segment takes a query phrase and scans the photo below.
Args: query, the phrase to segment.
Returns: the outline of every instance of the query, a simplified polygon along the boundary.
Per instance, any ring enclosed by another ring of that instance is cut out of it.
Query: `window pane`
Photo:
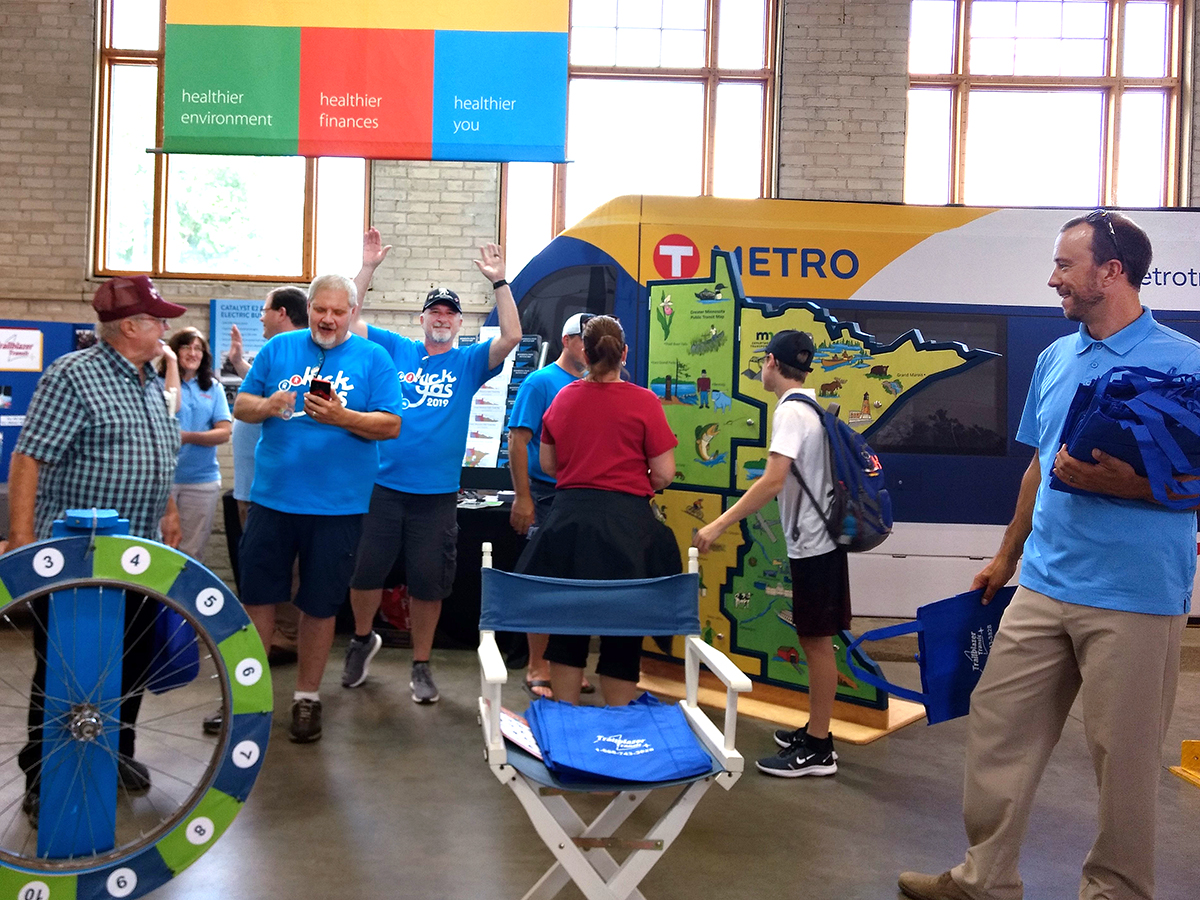
[[[766,14],[765,0],[745,0],[735,3],[726,1],[721,3],[718,30],[717,64],[723,69],[751,69],[760,68],[764,65]]]
[[[951,91],[947,89],[909,90],[906,146],[904,202],[922,204],[944,204],[949,202]]]
[[[617,9],[617,28],[648,28],[659,29],[662,24],[662,0],[618,0]]]
[[[1064,76],[1081,76],[1102,74],[1105,67],[1104,55],[1107,41],[1101,39],[1062,41],[1059,53],[1061,66],[1058,73]]]
[[[577,78],[570,82],[568,111],[568,157],[574,162],[567,168],[566,222],[569,226],[607,200],[619,195],[640,193],[693,196],[700,193],[702,156],[704,94],[702,85],[696,83],[585,79]],[[656,136],[660,139],[630,138],[631,135]],[[621,122],[621,128],[613,128],[613,122]]]
[[[1062,35],[1067,38],[1094,38],[1105,39],[1107,35],[1107,4],[1103,2],[1092,2],[1092,0],[1077,0],[1064,4],[1062,12]]]
[[[617,0],[575,0],[571,5],[571,20],[572,26],[603,26],[614,27],[616,23],[616,14]]]
[[[759,198],[762,194],[762,88],[760,84],[723,83],[718,86],[717,97],[713,192],[715,196],[741,198]]]
[[[1166,72],[1167,20],[1167,4],[1162,2],[1128,2],[1125,8],[1124,71],[1125,76],[1162,77]]]
[[[914,0],[911,9],[909,44],[909,72],[914,73],[940,74],[950,72],[952,67],[954,42],[955,0]]]
[[[996,75],[1013,75],[1015,64],[1015,41],[1010,38],[973,38],[970,42],[970,50],[969,66],[971,74]]]
[[[111,270],[150,271],[151,255],[154,157],[145,151],[155,145],[155,116],[145,114],[156,107],[157,100],[157,68],[152,66],[114,66],[112,70],[108,165],[106,188],[105,249],[104,268]]]
[[[572,27],[570,37],[570,63],[578,65],[609,66],[615,64],[617,32],[615,28],[589,27]]]
[[[964,202],[970,205],[1042,205],[1093,206],[1099,199],[1103,96],[1101,91],[1054,92],[1000,91],[971,91],[966,148]],[[1069,135],[1071,140],[1060,142],[1048,139],[1047,135]]]
[[[970,33],[971,38],[988,37],[1010,37],[1015,35],[1016,9],[1016,2],[997,2],[997,0],[976,0],[971,4]]]
[[[1062,7],[1059,2],[1038,2],[1038,0],[1022,0],[1017,5],[1015,35],[1022,38],[1034,38],[1057,37],[1061,36],[1061,21]]]
[[[661,31],[642,28],[631,29],[619,28],[617,32],[617,43],[616,64],[620,66],[641,67],[657,67],[661,65],[660,47],[661,43]]]
[[[160,24],[160,0],[112,0],[111,47],[128,50],[159,50]]]
[[[661,65],[665,67],[686,68],[698,68],[703,65],[705,50],[705,31],[701,30],[666,30],[662,32],[661,55]]]
[[[664,28],[671,29],[697,30],[705,31],[705,0],[663,0],[662,23]],[[761,18],[761,13],[755,9],[762,6],[763,0],[739,0],[737,7],[740,16],[753,21],[756,15]],[[762,28],[760,20],[759,29],[761,35]],[[724,28],[724,18],[722,18],[722,28]]]
[[[1161,204],[1164,184],[1164,148],[1165,134],[1164,115],[1165,97],[1161,92],[1127,92],[1122,96],[1118,162],[1117,201],[1120,206],[1157,206]]]
[[[353,277],[360,269],[362,257],[362,237],[365,219],[365,195],[366,163],[362,158],[320,158],[317,163],[315,274],[335,273]]]
[[[519,273],[524,266],[546,246],[553,236],[552,214],[553,208],[554,164],[548,163],[514,162],[507,166],[505,250],[506,271],[510,279]]]
[[[166,266],[169,271],[187,273],[258,275],[297,277],[303,270],[302,258],[305,161],[298,157],[265,157],[176,155],[169,157],[169,190],[167,200]]]

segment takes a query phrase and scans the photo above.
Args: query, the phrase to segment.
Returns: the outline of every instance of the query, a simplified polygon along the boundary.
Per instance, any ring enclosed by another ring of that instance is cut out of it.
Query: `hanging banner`
[[[394,159],[563,162],[565,158],[568,33],[568,0],[347,0],[168,0],[166,10],[164,131],[163,150],[176,153],[330,156]]]

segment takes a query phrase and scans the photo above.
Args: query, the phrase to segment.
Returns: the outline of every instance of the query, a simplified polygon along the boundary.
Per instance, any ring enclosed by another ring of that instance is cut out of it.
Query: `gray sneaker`
[[[322,705],[319,700],[299,699],[292,702],[292,722],[290,730],[290,741],[297,743],[307,743],[319,740],[322,733]]]
[[[360,641],[356,638],[352,639],[347,648],[341,685],[345,688],[354,688],[364,683],[369,673],[369,664],[382,646],[382,637],[373,630],[365,641]]]
[[[432,677],[430,667],[428,662],[413,663],[410,685],[413,701],[419,704],[431,704],[439,701],[439,693]]]

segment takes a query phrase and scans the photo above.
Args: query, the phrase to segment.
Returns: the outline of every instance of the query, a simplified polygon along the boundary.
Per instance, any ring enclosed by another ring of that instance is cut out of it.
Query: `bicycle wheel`
[[[272,705],[271,680],[261,640],[233,593],[205,567],[165,545],[129,536],[78,536],[40,542],[0,558],[0,896],[34,900],[82,900],[139,897],[164,883],[196,860],[232,822],[256,779],[268,743]],[[204,735],[199,720],[219,710],[223,722],[218,735]]]

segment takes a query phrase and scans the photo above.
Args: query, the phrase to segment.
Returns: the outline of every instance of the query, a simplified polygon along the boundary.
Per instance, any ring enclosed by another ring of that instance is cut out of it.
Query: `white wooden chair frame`
[[[478,651],[481,673],[479,712],[487,763],[498,780],[512,789],[527,812],[535,829],[557,860],[526,895],[524,900],[549,900],[572,880],[589,900],[645,900],[637,886],[680,833],[697,804],[714,780],[728,791],[741,776],[745,761],[735,748],[738,693],[751,690],[751,681],[725,654],[703,642],[698,634],[685,636],[685,669],[686,697],[679,703],[692,729],[722,770],[682,785],[676,782],[603,792],[616,796],[594,820],[586,823],[568,802],[566,791],[544,786],[510,765],[500,726],[501,691],[508,674],[493,631],[481,631]],[[641,840],[618,839],[612,836],[653,790],[679,786],[678,796]],[[700,664],[707,666],[726,687],[724,729],[718,729],[697,704]],[[629,856],[619,865],[608,850],[618,848],[630,849]],[[690,549],[688,572],[698,572],[697,550]],[[491,544],[483,544],[483,567],[491,568]],[[570,793],[600,793],[588,790]]]

